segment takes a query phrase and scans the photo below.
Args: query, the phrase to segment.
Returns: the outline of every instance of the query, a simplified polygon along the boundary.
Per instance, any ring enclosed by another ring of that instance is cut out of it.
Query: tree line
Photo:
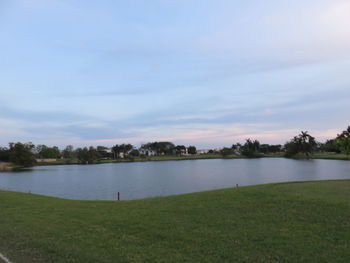
[[[38,159],[44,160],[47,159],[66,159],[69,164],[72,160],[76,160],[82,164],[92,164],[102,159],[110,159],[127,158],[132,159],[136,157],[146,157],[146,155],[141,152],[131,144],[117,144],[110,148],[103,146],[91,147],[83,147],[75,149],[72,145],[68,145],[61,151],[57,146],[49,147],[45,145],[38,145],[36,146],[30,142],[26,143],[16,142],[18,143],[9,143],[9,147],[0,147],[0,161],[13,163],[20,166],[29,167],[35,165]],[[197,154],[196,146],[191,146],[187,147],[183,145],[176,145],[171,142],[153,142],[142,145],[140,149],[155,152],[151,155],[181,155],[185,152],[189,154]]]
[[[101,159],[110,159],[144,157],[148,155],[192,155],[197,154],[197,150],[195,146],[176,145],[171,142],[161,142],[151,142],[144,144],[138,149],[130,144],[118,144],[110,148],[103,146],[92,147],[93,146],[74,149],[73,145],[68,145],[61,151],[57,146],[49,147],[45,145],[35,145],[31,143],[11,142],[8,147],[0,147],[0,161],[13,163],[22,166],[27,167],[35,165],[37,159],[56,159],[63,158],[69,160],[77,159],[80,164],[92,164]],[[236,154],[252,158],[261,157],[267,154],[282,153],[287,157],[303,156],[308,157],[314,152],[332,152],[350,155],[350,127],[343,131],[334,138],[326,141],[325,143],[317,142],[315,138],[306,131],[301,132],[283,145],[279,145],[262,144],[257,140],[247,139],[244,144],[237,143],[229,147],[225,147],[219,150],[209,150],[205,153],[211,154],[213,153],[220,154],[224,157]]]
[[[266,154],[279,152],[284,154],[285,157],[293,157],[297,156],[304,157],[309,157],[312,153],[317,152],[328,152],[341,153],[349,155],[350,153],[350,125],[348,128],[341,133],[336,136],[336,138],[328,140],[324,143],[321,142],[317,142],[315,138],[306,131],[301,131],[301,133],[294,137],[283,145],[274,145],[262,144],[257,140],[247,139],[243,145],[237,144],[232,145],[231,149],[225,147],[222,151],[223,155],[231,153],[238,148],[241,154],[248,157],[260,157]]]

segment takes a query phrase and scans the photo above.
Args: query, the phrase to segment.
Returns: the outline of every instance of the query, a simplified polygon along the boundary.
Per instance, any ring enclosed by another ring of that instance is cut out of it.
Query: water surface
[[[64,198],[88,200],[115,200],[119,190],[122,200],[137,199],[158,196],[164,196],[195,192],[230,187],[260,184],[277,182],[338,179],[350,179],[350,162],[334,160],[296,160],[281,158],[264,158],[260,159],[219,159],[151,162],[117,163],[93,165],[42,166],[20,172],[6,172],[0,173],[0,189],[34,193]]]

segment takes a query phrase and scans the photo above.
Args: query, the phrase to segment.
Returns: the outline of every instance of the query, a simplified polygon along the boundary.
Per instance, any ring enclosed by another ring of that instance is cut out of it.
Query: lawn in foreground
[[[346,262],[350,262],[350,181],[323,181],[316,182],[273,184],[211,191],[185,195],[130,201],[74,201],[13,192],[0,191],[0,252],[14,262]]]

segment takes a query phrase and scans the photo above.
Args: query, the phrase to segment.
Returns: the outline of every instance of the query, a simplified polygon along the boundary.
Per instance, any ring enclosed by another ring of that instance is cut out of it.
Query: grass
[[[350,181],[322,181],[315,182],[272,184],[219,190],[176,196],[129,201],[75,201],[14,192],[0,191],[0,251],[14,262],[318,262],[350,262]]]
[[[311,158],[316,159],[324,159],[341,160],[350,160],[350,155],[343,154],[327,153],[316,153],[312,155]]]

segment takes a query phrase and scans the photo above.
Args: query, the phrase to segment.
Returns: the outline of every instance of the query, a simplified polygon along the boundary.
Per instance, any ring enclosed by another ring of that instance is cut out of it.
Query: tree
[[[234,154],[234,150],[232,148],[228,148],[226,147],[221,150],[220,151],[221,155],[224,157],[226,157],[230,155]]]
[[[114,159],[119,158],[121,151],[122,153],[122,148],[121,146],[117,144],[118,145],[113,146],[112,149],[112,150],[114,154]]]
[[[83,148],[79,148],[76,150],[77,154],[77,157],[80,163],[85,164],[92,164],[96,162],[100,157],[100,156],[98,152],[94,147],[90,146],[89,148],[85,147]]]
[[[260,148],[260,142],[257,140],[252,141],[251,139],[247,139],[245,143],[241,148],[241,151],[244,156],[251,157],[259,157],[261,156],[259,152]]]
[[[122,144],[118,145],[118,144],[114,146],[113,145],[112,150],[114,154],[114,158],[116,159],[117,158],[124,157],[134,148],[133,145],[129,144]],[[123,155],[120,154],[123,153]]]
[[[35,165],[36,161],[35,155],[33,151],[35,147],[32,143],[22,143],[18,142],[16,143],[9,143],[9,150],[10,154],[9,156],[9,160],[15,164],[18,165],[26,167],[30,167]]]
[[[100,155],[100,157],[105,159],[112,158],[113,158],[113,154],[108,150],[110,149],[104,146],[97,146],[96,149]]]
[[[56,159],[60,157],[60,151],[58,147],[56,146],[52,147],[48,147],[45,145],[39,145],[35,147],[35,151],[36,151],[39,158],[54,158]]]
[[[269,153],[273,153],[282,152],[282,145],[278,144],[279,145],[269,145],[268,151]]]
[[[282,150],[282,145],[275,145],[265,144],[261,144],[259,150],[260,152],[264,154],[273,153],[281,152]]]
[[[329,140],[328,140],[324,143],[318,143],[318,150],[322,152],[332,152],[339,153],[341,152],[338,145],[337,144],[337,140],[335,139],[331,139]]]
[[[131,150],[133,151],[130,151],[129,155],[133,157],[137,157],[141,155],[140,154],[139,150],[135,149]]]
[[[188,149],[188,154],[197,154],[197,150],[195,146],[189,146]]]
[[[305,154],[307,157],[313,152],[317,145],[315,138],[310,135],[307,131],[303,131],[297,136],[296,136],[291,140],[285,144],[286,153],[286,157],[290,157],[294,156],[298,154]]]
[[[10,160],[10,152],[8,148],[4,147],[0,147],[0,161],[7,162]]]
[[[169,142],[151,142],[153,143],[149,143],[142,145],[142,148],[149,149],[150,149],[157,152],[158,155],[170,155],[172,154],[174,149],[175,149],[175,145],[173,143]]]
[[[175,150],[176,155],[181,155],[181,154],[186,152],[186,147],[183,145],[177,145],[174,150]]]
[[[70,159],[74,158],[74,149],[72,145],[68,145],[62,152],[62,154],[63,158]]]
[[[231,148],[232,148],[234,154],[238,154],[239,155],[241,154],[241,150],[242,146],[240,143],[235,143],[237,144],[232,144]]]
[[[41,156],[41,152],[46,148],[48,147],[45,145],[37,145],[34,149],[34,151],[36,154],[38,158],[44,158]]]
[[[340,135],[339,133],[335,141],[335,145],[339,148],[342,153],[346,154],[350,154],[350,126],[348,126],[347,130],[343,131]]]
[[[122,144],[121,147],[122,151],[124,156],[128,154],[133,148],[133,145],[129,144]]]
[[[261,144],[260,147],[259,152],[263,153],[264,154],[270,153],[269,152],[269,145],[267,144]]]

